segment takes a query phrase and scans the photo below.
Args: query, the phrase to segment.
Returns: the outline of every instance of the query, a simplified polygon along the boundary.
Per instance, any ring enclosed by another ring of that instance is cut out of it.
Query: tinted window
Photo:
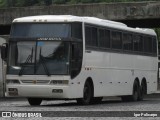
[[[152,37],[144,37],[144,52],[146,52],[151,53],[152,51]]]
[[[110,31],[108,30],[103,29],[99,29],[99,46],[102,48],[109,48],[110,46]]]
[[[132,50],[133,48],[133,44],[132,35],[127,33],[124,33],[123,36],[123,49],[126,50]]]
[[[86,44],[87,46],[91,46],[92,45],[91,42],[91,38],[92,40],[91,36],[92,34],[91,27],[86,26],[85,29],[85,38]]]
[[[59,24],[55,24],[47,23],[49,24],[41,23],[16,23],[18,24],[13,24],[11,32],[11,36],[14,37],[70,37],[71,35],[71,31],[70,24],[62,24],[64,23]]]
[[[92,46],[98,46],[98,42],[97,37],[98,39],[97,34],[97,28],[92,27]]]
[[[157,39],[155,38],[153,38],[153,47],[152,51],[153,53],[157,53]]]
[[[111,34],[112,44],[112,48],[115,49],[121,49],[122,47],[121,33],[116,31],[112,31]]]
[[[97,28],[93,27],[86,26],[85,29],[85,33],[86,45],[89,46],[98,46],[97,33]]]
[[[77,39],[82,39],[82,24],[80,23],[72,23],[72,37],[79,38]]]
[[[133,37],[134,47],[134,51],[143,51],[143,40],[142,36],[138,35],[134,35]]]

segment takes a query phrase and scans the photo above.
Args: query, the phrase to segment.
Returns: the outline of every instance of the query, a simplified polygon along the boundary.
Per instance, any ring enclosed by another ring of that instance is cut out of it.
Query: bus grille
[[[22,83],[27,84],[49,84],[50,80],[21,80]]]

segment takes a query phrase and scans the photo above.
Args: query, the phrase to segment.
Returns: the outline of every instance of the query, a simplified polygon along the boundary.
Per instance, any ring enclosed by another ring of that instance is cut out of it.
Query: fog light
[[[18,96],[18,89],[16,88],[8,88],[8,94],[11,96]]]
[[[61,89],[54,89],[53,88],[52,93],[63,93],[63,90]]]

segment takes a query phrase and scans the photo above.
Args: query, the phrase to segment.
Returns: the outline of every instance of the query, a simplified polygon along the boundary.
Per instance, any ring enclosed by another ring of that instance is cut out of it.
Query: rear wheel
[[[93,97],[93,92],[91,84],[87,81],[86,82],[84,86],[83,94],[83,98],[81,98],[77,99],[77,103],[79,104],[86,105],[90,104]]]
[[[139,94],[140,90],[139,87],[138,82],[135,81],[133,89],[133,93],[130,97],[130,100],[133,101],[137,101],[138,99]]]
[[[132,95],[127,96],[123,96],[121,97],[122,101],[137,101],[140,93],[139,85],[137,81],[135,81],[133,86],[133,90]]]
[[[28,101],[31,106],[37,106],[41,104],[42,100],[43,99],[37,98],[28,98]]]
[[[144,96],[146,93],[146,86],[144,82],[143,81],[140,87],[140,93],[138,99],[139,101],[143,100]]]

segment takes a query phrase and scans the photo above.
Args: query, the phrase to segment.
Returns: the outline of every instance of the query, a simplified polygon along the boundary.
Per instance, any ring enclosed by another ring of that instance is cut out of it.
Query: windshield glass
[[[67,38],[65,37],[70,37],[71,35],[71,26],[72,25],[68,24],[63,23],[65,24],[60,23],[62,24],[55,23],[53,24],[41,23],[15,23],[12,25],[11,36],[14,37],[32,38],[37,37],[63,37]]]
[[[8,74],[21,75],[31,75],[35,74],[40,75],[52,75],[65,74],[69,74],[69,44],[68,42],[56,41],[21,41],[19,42],[10,42],[9,60],[8,64],[8,71],[7,69]]]

